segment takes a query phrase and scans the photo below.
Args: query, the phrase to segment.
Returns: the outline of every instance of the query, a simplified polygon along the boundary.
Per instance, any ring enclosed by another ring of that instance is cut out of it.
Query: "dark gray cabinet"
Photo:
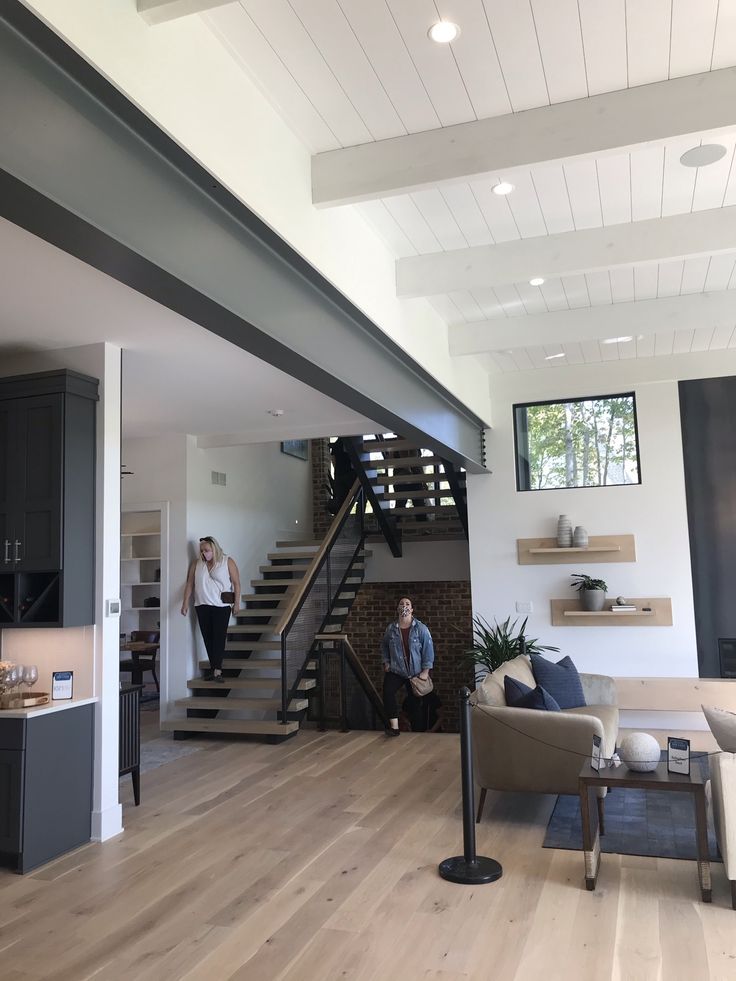
[[[95,422],[98,380],[71,371],[62,370],[0,379],[0,627],[53,626],[75,626],[94,623]]]
[[[26,872],[91,840],[94,704],[89,704],[18,718],[0,718],[0,863],[19,872]]]

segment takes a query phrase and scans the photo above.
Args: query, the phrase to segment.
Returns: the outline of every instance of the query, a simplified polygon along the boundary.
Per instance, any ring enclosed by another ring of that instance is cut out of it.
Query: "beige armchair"
[[[712,808],[717,841],[727,877],[730,882],[732,906],[736,910],[736,753],[721,752],[710,755],[710,770],[711,776],[708,795]]]
[[[528,657],[522,655],[508,662],[483,679],[471,697],[475,779],[481,790],[477,817],[480,821],[488,789],[507,791],[567,794],[578,794],[578,777],[584,760],[590,758],[594,733],[601,737],[603,755],[609,757],[614,753],[618,731],[618,712],[614,679],[602,675],[580,674],[587,705],[555,712],[508,707],[505,699],[503,678],[507,674],[532,688],[536,685]],[[601,832],[604,828],[602,802],[606,790],[602,787],[598,801]]]

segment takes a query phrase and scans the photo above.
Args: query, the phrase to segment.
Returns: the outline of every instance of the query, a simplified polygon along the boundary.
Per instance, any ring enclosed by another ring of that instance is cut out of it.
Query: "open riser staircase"
[[[186,710],[186,717],[167,720],[161,726],[181,738],[190,732],[250,735],[276,741],[294,735],[305,716],[327,655],[348,649],[350,668],[378,712],[382,713],[378,697],[347,640],[331,642],[329,634],[341,635],[365,573],[363,501],[369,502],[377,532],[385,536],[394,555],[401,555],[401,539],[468,537],[464,473],[450,463],[404,439],[389,435],[358,437],[346,440],[357,480],[336,517],[324,541],[278,542],[242,600],[243,609],[228,630],[222,682],[193,678],[186,683],[191,694],[174,702],[177,709]],[[207,661],[199,663],[202,671],[210,667]]]
[[[371,489],[368,495],[374,510],[380,508],[388,519],[396,525],[403,540],[430,538],[468,538],[465,472],[428,450],[424,450],[416,444],[400,437],[376,435],[353,439],[353,466],[361,468]],[[374,530],[385,534],[385,529],[378,527]]]
[[[259,577],[250,581],[251,592],[242,595],[242,609],[228,630],[223,668],[224,682],[207,681],[200,677],[188,680],[189,696],[175,701],[175,707],[186,710],[186,717],[163,721],[162,727],[180,737],[193,732],[259,736],[274,741],[296,734],[308,708],[308,699],[317,683],[316,662],[307,659],[315,644],[315,630],[303,646],[291,651],[290,657],[303,663],[296,684],[292,686],[285,719],[282,712],[282,643],[276,629],[322,544],[317,541],[280,541],[267,556],[267,564],[259,566]],[[365,558],[362,537],[342,579],[336,583],[328,611],[318,626],[327,633],[341,631],[365,575]],[[209,667],[209,661],[202,661],[199,666],[202,671]]]

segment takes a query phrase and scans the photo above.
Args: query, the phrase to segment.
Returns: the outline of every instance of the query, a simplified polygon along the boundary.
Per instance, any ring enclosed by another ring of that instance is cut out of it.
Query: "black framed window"
[[[519,491],[640,484],[641,480],[635,394],[630,392],[614,395],[583,397],[558,401],[549,401],[513,405],[514,421],[517,485]]]

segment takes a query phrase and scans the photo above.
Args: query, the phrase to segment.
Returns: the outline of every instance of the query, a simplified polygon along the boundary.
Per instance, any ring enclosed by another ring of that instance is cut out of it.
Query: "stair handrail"
[[[302,579],[274,629],[275,635],[282,636],[292,624],[324,563],[330,550],[361,492],[361,482],[356,478],[342,505],[336,514],[326,535],[308,566]]]
[[[389,720],[383,705],[383,701],[358,655],[352,646],[346,633],[323,633],[316,635],[315,640],[322,641],[336,641],[340,643],[342,649],[341,653],[345,655],[351,666],[357,680],[370,702],[377,715],[381,718],[385,725],[389,725]]]

